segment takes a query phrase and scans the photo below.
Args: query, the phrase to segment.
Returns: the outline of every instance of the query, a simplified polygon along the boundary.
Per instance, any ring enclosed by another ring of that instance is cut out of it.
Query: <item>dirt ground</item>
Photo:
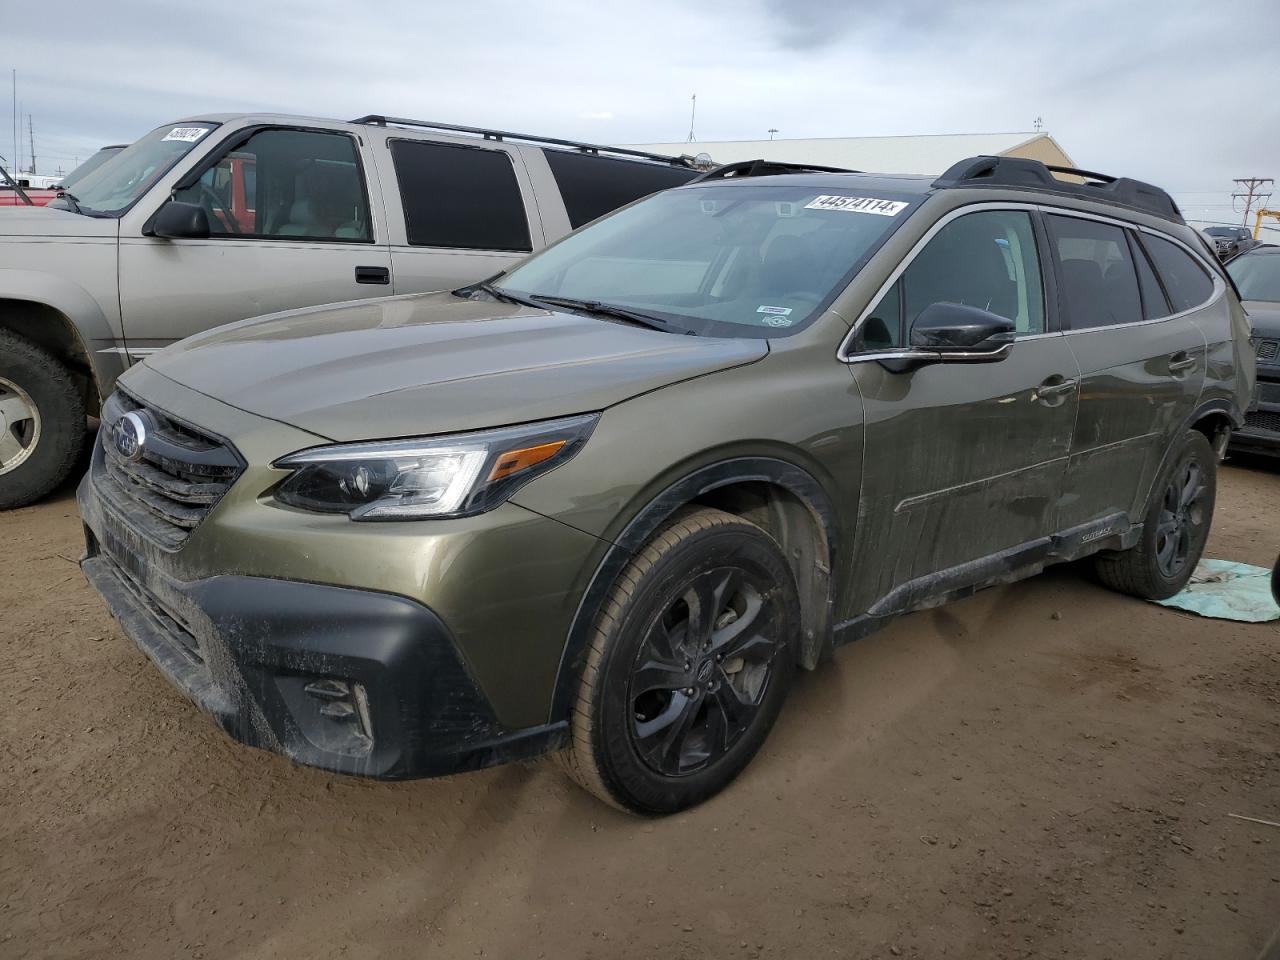
[[[36,506],[0,518],[0,957],[283,958],[499,957],[694,958],[1254,958],[1280,920],[1280,829],[1229,818],[1229,812],[1280,821],[1280,627],[1202,620],[1106,592],[1075,566],[901,620],[885,632],[841,650],[824,670],[800,678],[770,742],[734,787],[697,810],[657,822],[616,814],[568,784],[548,763],[513,766],[442,780],[390,784],[334,777],[231,742],[176,694],[116,627],[75,566],[82,541],[71,488]],[[1251,460],[1224,466],[1208,555],[1270,565],[1280,547],[1280,468]]]

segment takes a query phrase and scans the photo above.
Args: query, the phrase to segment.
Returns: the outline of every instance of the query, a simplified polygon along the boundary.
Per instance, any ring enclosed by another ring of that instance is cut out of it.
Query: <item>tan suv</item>
[[[346,122],[277,115],[205,115],[159,127],[109,159],[50,205],[0,208],[0,508],[16,507],[42,496],[70,472],[82,448],[86,414],[96,415],[121,371],[164,345],[209,328],[255,315],[341,301],[447,289],[497,273],[581,225],[646,194],[689,181],[697,172],[684,160],[537,136],[376,116]]]

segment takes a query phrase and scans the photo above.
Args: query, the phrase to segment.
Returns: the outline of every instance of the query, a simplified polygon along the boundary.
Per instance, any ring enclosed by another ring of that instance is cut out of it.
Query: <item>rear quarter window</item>
[[[576,228],[644,196],[686,183],[697,175],[697,171],[651,162],[626,160],[568,151],[545,150],[544,154],[561,193],[571,226]]]
[[[1190,254],[1171,241],[1145,233],[1142,240],[1162,281],[1175,313],[1203,305],[1212,295],[1215,286],[1209,275]]]
[[[526,252],[532,249],[529,228],[519,184],[509,155],[504,151],[424,141],[398,140],[389,143],[405,214],[407,239],[410,245],[447,248]]]

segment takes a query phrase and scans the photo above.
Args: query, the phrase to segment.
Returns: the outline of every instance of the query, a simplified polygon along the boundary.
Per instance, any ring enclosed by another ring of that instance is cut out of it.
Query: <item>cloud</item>
[[[117,0],[81,5],[56,31],[30,18],[9,19],[3,27],[12,64],[0,62],[0,153],[11,153],[3,68],[17,66],[24,111],[34,114],[38,156],[67,167],[105,143],[130,140],[165,122],[219,110],[265,110],[345,118],[376,112],[598,140],[603,120],[617,142],[682,141],[688,134],[690,95],[698,94],[697,139],[766,139],[772,126],[788,137],[1029,130],[1037,116],[1080,166],[1159,182],[1176,191],[1219,192],[1225,203],[1232,176],[1280,176],[1280,101],[1264,92],[1274,88],[1279,68],[1265,56],[1241,56],[1240,23],[1255,37],[1276,37],[1280,7],[1274,0],[1240,0],[1229,12],[1200,0],[1062,0],[1051,11],[1023,0],[894,0],[700,0],[651,0],[639,14],[635,4],[476,0],[468,5],[386,0],[372,18],[363,5],[327,0],[289,0],[255,5],[251,17],[238,4],[183,6],[180,21],[167,0]],[[609,110],[582,108],[584,94]],[[1220,85],[1225,65],[1231,86]]]

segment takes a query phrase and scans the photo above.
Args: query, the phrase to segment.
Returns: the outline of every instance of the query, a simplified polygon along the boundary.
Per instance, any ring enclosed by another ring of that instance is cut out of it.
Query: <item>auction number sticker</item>
[[[887,200],[875,198],[832,195],[820,195],[805,205],[806,209],[834,210],[864,213],[886,216],[895,216],[908,206],[908,202]]]
[[[193,143],[197,141],[207,133],[212,128],[198,127],[176,127],[163,137],[163,141],[175,141]]]

